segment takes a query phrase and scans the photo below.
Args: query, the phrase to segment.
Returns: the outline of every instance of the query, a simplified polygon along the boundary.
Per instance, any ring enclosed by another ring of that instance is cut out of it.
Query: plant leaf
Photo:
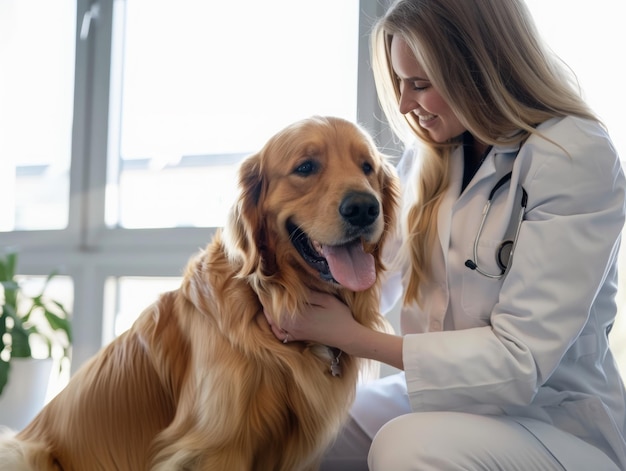
[[[62,304],[44,295],[49,283],[59,273],[55,270],[48,275],[39,294],[34,296],[24,294],[20,285],[15,278],[18,254],[16,251],[2,253],[0,249],[0,281],[4,295],[4,304],[0,304],[0,351],[6,348],[9,355],[5,360],[9,362],[12,357],[32,357],[29,341],[32,335],[38,335],[48,348],[48,356],[52,355],[52,345],[58,343],[62,349],[64,357],[69,358],[69,353],[72,341],[72,332],[69,314]],[[66,332],[67,341],[50,334],[50,330]],[[4,361],[6,370],[8,372],[8,362]],[[13,322],[6,323],[7,318],[11,318]],[[5,386],[0,381],[0,386]],[[47,322],[48,326],[42,325]]]
[[[2,393],[4,389],[4,388],[8,381],[8,377],[10,369],[10,363],[0,359],[0,397]]]
[[[12,339],[11,352],[11,357],[17,357],[24,358],[31,357],[31,351],[29,343],[29,336],[30,332],[24,329],[23,326],[16,324],[11,332]]]
[[[11,290],[16,291],[19,287],[18,283],[12,280],[7,280],[3,281],[0,281],[0,283],[5,290]]]
[[[6,316],[0,314],[0,352],[2,351],[4,344],[3,336],[7,331],[6,320]]]
[[[64,314],[65,318],[69,318],[69,314],[63,304],[55,300],[51,300],[52,303],[56,305],[63,314]]]
[[[15,274],[15,270],[17,257],[17,252],[9,252],[0,258],[0,280],[4,281],[8,281],[13,280]]]
[[[60,317],[46,309],[44,313],[46,318],[52,329],[56,330],[60,330],[64,332],[67,336],[70,343],[72,342],[71,327],[70,320],[66,319]]]
[[[5,305],[9,305],[15,308],[17,305],[17,296],[20,289],[19,284],[13,280],[5,280],[1,282],[4,289],[4,301]]]
[[[6,314],[6,317],[10,317],[15,320],[19,319],[18,318],[15,307],[9,304],[5,304],[3,307],[3,314]]]

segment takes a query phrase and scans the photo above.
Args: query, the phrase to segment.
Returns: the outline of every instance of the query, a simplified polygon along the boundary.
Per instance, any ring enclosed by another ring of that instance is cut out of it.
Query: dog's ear
[[[226,229],[227,238],[231,251],[234,249],[240,253],[243,264],[240,274],[246,276],[256,272],[261,262],[261,254],[266,243],[266,233],[262,211],[263,201],[266,187],[261,166],[261,159],[260,154],[254,154],[243,161],[239,169],[239,195],[231,210]]]

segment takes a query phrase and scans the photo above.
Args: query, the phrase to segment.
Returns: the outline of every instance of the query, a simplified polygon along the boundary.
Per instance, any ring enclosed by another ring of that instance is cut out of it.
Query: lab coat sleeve
[[[570,119],[544,131],[545,136],[564,146],[567,152],[537,136],[531,137],[519,152],[513,174],[527,189],[529,197],[525,220],[522,224],[513,263],[490,312],[484,313],[485,325],[462,330],[409,334],[404,337],[403,354],[409,396],[413,410],[451,410],[484,405],[501,406],[530,404],[539,389],[552,375],[586,326],[598,294],[615,263],[624,217],[625,182],[620,162],[607,136],[594,124]],[[458,271],[447,276],[462,276],[463,267],[447,267]],[[595,335],[604,335],[605,326],[595,326]],[[495,283],[483,277],[480,283]],[[450,292],[451,299],[462,294]],[[473,296],[481,296],[479,289]]]

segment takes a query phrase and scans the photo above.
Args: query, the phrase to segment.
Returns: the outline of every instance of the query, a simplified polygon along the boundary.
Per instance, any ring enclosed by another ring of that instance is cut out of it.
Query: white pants
[[[618,467],[603,452],[572,435],[546,424],[554,434],[562,435],[562,439],[570,442],[572,455],[566,464],[559,459],[523,425],[528,419],[518,422],[515,418],[504,416],[486,416],[454,412],[425,412],[410,414],[396,418],[385,425],[374,438],[369,454],[368,463],[370,471],[406,470],[435,471],[503,470],[508,471],[619,471]]]
[[[359,390],[352,414],[334,445],[330,448],[321,467],[321,471],[451,471],[459,470],[468,471],[619,471],[619,467],[601,451],[576,437],[550,425],[529,419],[504,416],[492,416],[454,412],[400,412],[399,401],[391,407],[397,416],[384,419],[385,397],[365,386]],[[561,451],[559,459],[525,425],[541,428],[543,435],[549,434],[552,439],[560,444]],[[385,387],[398,390],[396,381],[386,379]],[[362,416],[369,411],[375,420]],[[567,457],[561,452],[567,448]]]

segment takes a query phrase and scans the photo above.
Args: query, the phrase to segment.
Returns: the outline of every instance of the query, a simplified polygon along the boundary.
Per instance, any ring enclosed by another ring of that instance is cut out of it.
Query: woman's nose
[[[399,104],[399,110],[402,114],[406,114],[418,108],[419,106],[418,102],[412,97],[410,93],[408,93],[401,91],[400,99]]]

